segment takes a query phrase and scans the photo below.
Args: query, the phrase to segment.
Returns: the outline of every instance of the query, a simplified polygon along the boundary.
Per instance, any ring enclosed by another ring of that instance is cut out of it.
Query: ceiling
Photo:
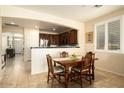
[[[124,8],[124,5],[104,5],[101,7],[94,7],[94,5],[17,5],[15,6],[19,7],[32,10],[40,12],[42,12],[53,15],[60,17],[74,20],[82,22],[87,21],[92,19],[106,14],[118,9],[123,8]]]
[[[14,28],[14,29],[26,27],[35,28],[37,28],[41,31],[48,31],[49,33],[49,31],[54,33],[57,32],[55,33],[60,33],[67,30],[72,29],[72,28],[67,27],[55,24],[47,22],[40,21],[36,20],[32,20],[19,18],[5,17],[3,17],[2,20],[2,24],[5,29],[5,27],[8,28],[6,27],[10,28]]]
[[[15,5],[18,7],[24,8],[40,12],[42,12],[56,16],[64,18],[66,18],[78,21],[87,21],[94,18],[104,15],[118,9],[123,8],[124,8],[124,6],[120,5],[105,5],[101,7],[94,7],[94,5]],[[47,22],[37,20],[33,20],[17,18],[8,17],[4,17],[2,18],[3,26],[3,27],[7,27],[16,29],[24,27],[37,28],[39,28],[41,32],[42,31],[46,31],[56,33],[63,33],[61,32],[66,31],[68,30],[73,28],[71,28],[60,25]],[[12,22],[16,24],[11,24]],[[4,25],[7,24],[9,25]],[[53,30],[54,29],[56,30]]]

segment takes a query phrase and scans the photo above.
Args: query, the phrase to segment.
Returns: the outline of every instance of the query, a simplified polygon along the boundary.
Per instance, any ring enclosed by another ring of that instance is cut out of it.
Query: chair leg
[[[91,85],[92,81],[91,83],[92,78],[91,75],[91,71],[89,69],[89,73],[90,85]]]
[[[73,76],[71,71],[70,78],[70,82],[72,82],[72,76]]]
[[[70,80],[70,76],[68,76],[68,82]]]
[[[74,80],[76,80],[76,73],[74,71]]]
[[[61,78],[60,79],[60,74],[59,77],[59,82]]]
[[[49,73],[48,71],[47,82],[48,84],[49,82]]]
[[[52,82],[51,86],[53,89],[53,85],[54,79],[52,76]]]
[[[76,76],[75,72],[71,72],[70,81],[73,82],[71,81],[76,80]]]
[[[80,77],[81,85],[81,89],[83,87],[83,83],[82,76],[80,73]]]
[[[59,80],[58,80],[60,84],[61,82],[61,75],[59,75]]]

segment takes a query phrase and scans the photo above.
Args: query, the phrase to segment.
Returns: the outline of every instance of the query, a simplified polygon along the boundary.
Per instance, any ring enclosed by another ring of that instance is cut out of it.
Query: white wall
[[[39,45],[39,30],[38,29],[28,28],[24,28],[24,61],[28,61],[31,60],[31,56],[30,53],[31,55],[30,51],[31,53],[30,48],[33,47],[38,47]]]
[[[96,57],[100,59],[97,61],[96,61],[95,65],[96,63],[96,68],[99,69],[110,72],[120,75],[124,76],[124,54],[112,53],[100,52],[96,52]]]
[[[0,16],[0,73],[1,75],[1,59],[2,47],[2,18]],[[1,77],[2,76],[0,76],[0,77]]]
[[[7,43],[7,35],[3,33],[2,34],[2,52],[6,53]]]
[[[23,54],[23,38],[15,38],[14,41],[15,54],[16,53]],[[19,40],[15,40],[16,39],[21,39]]]
[[[123,70],[124,66],[124,54],[120,53],[119,55],[119,53],[115,53],[101,52],[96,52],[96,57],[100,58],[98,59],[100,60],[96,61],[95,65],[97,69],[98,68],[106,71],[112,72],[117,74],[122,75],[124,76],[124,68]],[[90,20],[86,22],[85,23],[85,31],[88,32],[94,31],[94,25],[97,23],[113,18],[119,16],[124,15],[124,8],[122,9],[120,9],[112,12],[103,16]],[[85,47],[86,49],[86,51],[90,51],[90,50],[94,51],[94,43],[86,43]],[[120,20],[124,22],[124,18],[123,20]],[[120,33],[122,34],[120,35],[124,34],[124,33]],[[124,29],[124,26],[122,26],[123,28]],[[123,42],[122,47],[124,44]],[[121,41],[124,42],[124,40]],[[124,32],[124,30],[122,31]],[[124,50],[123,51],[124,53]]]

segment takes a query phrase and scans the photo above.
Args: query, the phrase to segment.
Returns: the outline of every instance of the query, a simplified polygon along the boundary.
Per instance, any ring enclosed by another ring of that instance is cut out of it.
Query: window
[[[105,25],[104,24],[102,25],[98,25],[97,28],[97,49],[104,49],[105,43]]]
[[[121,26],[120,22],[120,18],[118,18],[120,17],[116,18],[112,20],[106,21],[95,25],[95,50],[98,51],[100,50],[105,51],[116,51],[120,50],[120,44],[121,46],[120,42],[121,44],[120,40],[121,42],[120,37],[121,39],[120,33],[121,31],[120,26]]]
[[[116,20],[116,21],[109,22],[108,25],[108,49],[111,50],[119,50],[120,48],[120,20]]]

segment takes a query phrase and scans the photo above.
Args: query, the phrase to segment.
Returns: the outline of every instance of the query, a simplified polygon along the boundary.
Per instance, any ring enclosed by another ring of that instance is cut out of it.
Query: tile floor
[[[3,88],[50,88],[51,86],[51,81],[48,85],[47,82],[47,73],[44,73],[35,75],[31,75],[30,72],[30,62],[24,62],[23,60],[23,56],[21,55],[16,55],[16,57],[8,60],[7,63],[6,67],[2,72],[0,76],[0,87]],[[99,70],[96,69],[95,72],[95,77],[96,77],[92,84],[93,85],[89,85],[89,82],[84,81],[84,88],[124,88],[124,77],[116,75],[116,74],[111,73]],[[80,85],[74,82],[69,82],[69,88],[80,88]],[[56,81],[55,80],[53,87],[56,88],[64,88],[64,84],[60,84]]]

